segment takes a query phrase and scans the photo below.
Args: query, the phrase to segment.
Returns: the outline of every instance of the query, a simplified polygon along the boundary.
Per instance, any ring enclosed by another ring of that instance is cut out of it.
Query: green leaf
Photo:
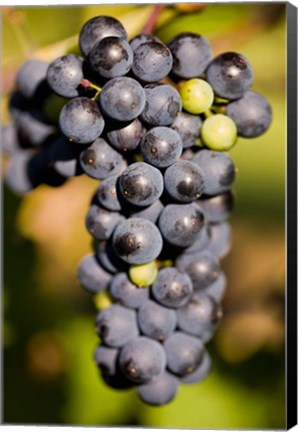
[[[242,19],[247,17],[247,15],[252,9],[250,5],[238,4],[218,4],[214,5],[208,4],[202,11],[190,14],[186,14],[180,15],[174,19],[169,23],[157,31],[156,35],[165,42],[167,42],[173,37],[181,32],[195,32],[207,37],[207,38],[211,35],[219,34],[229,29],[239,22]]]

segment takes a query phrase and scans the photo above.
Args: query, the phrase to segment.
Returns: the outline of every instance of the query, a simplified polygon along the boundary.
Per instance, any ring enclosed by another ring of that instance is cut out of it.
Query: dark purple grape
[[[145,303],[149,297],[149,289],[145,287],[140,288],[133,284],[129,279],[126,273],[122,272],[117,274],[112,278],[109,290],[112,297],[115,301],[129,308],[137,309]]]
[[[20,150],[12,156],[8,164],[5,179],[8,186],[14,193],[21,195],[26,194],[41,184],[45,183],[53,187],[62,185],[66,179],[55,172],[49,165],[49,151],[48,147],[43,147],[38,150],[40,151],[24,150]]]
[[[175,130],[180,136],[183,144],[183,148],[188,148],[194,146],[199,138],[200,134],[200,130],[202,123],[201,118],[197,115],[193,115],[185,112],[181,112],[176,118],[172,124],[171,123],[171,128]]]
[[[142,142],[145,131],[145,129],[141,122],[137,118],[129,124],[125,126],[121,125],[117,128],[107,131],[106,137],[110,144],[119,151],[123,152],[132,151],[136,149],[140,144]]]
[[[107,209],[113,211],[120,211],[121,209],[121,205],[118,199],[117,194],[116,185],[118,177],[116,176],[110,176],[100,182],[100,185],[96,192],[96,196],[101,205]]]
[[[119,191],[124,199],[131,204],[142,207],[153,204],[161,195],[163,191],[163,177],[159,170],[146,163],[140,162],[136,162],[136,163],[129,165],[119,178]]]
[[[160,303],[165,306],[169,308],[179,308],[186,304],[189,300],[193,292],[192,282],[187,274],[179,271],[173,267],[167,267],[160,270],[158,274],[157,278],[152,286],[152,293],[154,298]]]
[[[96,316],[96,327],[98,334],[105,344],[110,347],[122,347],[130,340],[134,340],[139,335],[136,318],[136,313],[134,310],[128,309],[122,306],[114,304],[103,310]]]
[[[29,161],[32,157],[34,153],[31,151],[25,150],[27,151],[19,151],[13,154],[8,163],[5,174],[5,182],[7,186],[14,194],[22,196],[28,193],[41,183],[39,182],[35,182],[31,179],[28,171],[28,167]]]
[[[13,120],[13,121],[17,121],[19,117],[20,116],[26,111],[31,110],[33,107],[33,102],[31,99],[27,99],[21,92],[22,91],[13,91],[9,98],[8,105],[8,107],[9,113]]]
[[[177,310],[178,324],[179,328],[183,331],[198,337],[205,342],[209,340],[213,334],[218,323],[222,316],[222,311],[220,306],[214,299],[204,292],[200,291],[194,293],[187,304],[183,307]]]
[[[159,228],[164,238],[171,244],[182,247],[186,247],[193,244],[204,225],[204,216],[199,206],[194,203],[181,205],[179,204],[171,204],[166,206],[161,213],[158,223]]]
[[[169,49],[165,45],[160,42],[154,41],[149,41],[141,44],[136,48],[134,48],[133,55],[133,59],[132,70],[137,79],[143,82],[147,82],[149,83],[156,82],[166,77],[170,71],[172,67],[172,55]]]
[[[231,245],[231,225],[227,222],[224,222],[216,224],[210,224],[210,243],[207,248],[217,257],[221,259],[226,256],[230,249]]]
[[[156,200],[151,206],[140,209],[142,210],[137,211],[133,211],[130,215],[130,216],[135,218],[137,217],[146,219],[150,221],[155,224],[160,214],[164,207],[160,200]]]
[[[175,163],[166,169],[164,176],[165,189],[172,198],[178,202],[185,203],[189,203],[198,199],[202,194],[204,192],[205,182],[204,174],[201,168],[197,166],[194,162],[182,160]]]
[[[114,248],[119,257],[129,264],[145,264],[157,258],[161,251],[163,242],[162,243],[162,238],[158,229],[152,222],[142,218],[131,218],[126,220],[118,225],[114,232],[113,239]]]
[[[178,269],[179,270],[188,274],[191,280],[193,285],[194,291],[198,291],[203,289],[216,280],[219,275],[220,271],[219,260],[208,250],[203,251],[191,254],[181,254],[177,259],[175,263]]]
[[[120,271],[127,271],[127,265],[124,261],[119,258],[115,252],[111,240],[107,241],[100,241],[96,254],[99,262],[107,271],[114,274]]]
[[[209,247],[210,243],[210,230],[209,225],[205,224],[204,225],[203,227],[193,244],[183,250],[183,253],[187,253],[191,254],[197,252],[203,251],[205,249]]]
[[[203,173],[204,179],[204,193],[207,195],[216,195],[228,191],[231,187],[235,180],[236,172],[235,166],[232,160],[227,153],[220,151],[204,150],[199,151],[193,158],[192,161],[197,164]]]
[[[33,155],[28,162],[28,166],[27,168],[28,174],[33,184],[38,185],[42,183],[46,184],[52,187],[58,187],[64,184],[67,178],[58,173],[51,165],[49,159],[49,154],[50,152],[48,147],[42,147],[37,153]]]
[[[118,367],[114,375],[109,375],[104,373],[103,372],[101,376],[105,384],[111,388],[115,389],[116,390],[126,390],[131,388],[134,384],[123,375],[119,369]]]
[[[55,136],[59,132],[55,126],[46,123],[44,119],[39,110],[33,108],[32,110],[21,113],[18,117],[15,122],[18,131],[18,135],[22,142],[22,145],[29,147],[33,147],[42,145],[47,140]]]
[[[241,54],[234,52],[226,52],[215,57],[209,65],[206,71],[206,78],[217,95],[223,98],[230,99],[237,99],[242,97],[250,88],[254,79],[251,65],[246,57]]]
[[[183,160],[192,160],[192,159],[196,153],[195,154],[194,148],[187,148],[183,150],[182,154],[180,159]]]
[[[161,374],[147,383],[137,386],[137,393],[141,400],[149,405],[158,406],[164,405],[168,403],[173,400],[177,393],[179,383],[178,378],[166,371]]]
[[[112,212],[105,209],[101,207],[96,205],[92,205],[89,210],[86,217],[85,223],[87,231],[95,238],[99,240],[105,240],[109,239],[118,223],[122,222],[125,218],[117,212]]]
[[[234,205],[234,196],[230,190],[221,194],[211,197],[201,197],[198,202],[204,214],[206,221],[214,223],[219,223],[227,220],[231,212]]]
[[[88,148],[81,153],[80,157],[80,161],[82,168],[86,174],[93,178],[100,179],[104,179],[110,176],[118,174],[121,168],[122,156],[111,147],[105,140],[101,138],[97,138]]]
[[[179,34],[169,41],[168,45],[173,57],[173,64],[172,71],[175,76],[182,79],[197,78],[203,73],[211,60],[212,56],[211,48],[208,41],[203,37],[201,35],[189,32]]]
[[[83,55],[87,57],[92,48],[94,44],[105,38],[112,36],[120,37],[126,39],[127,35],[126,31],[121,23],[116,19],[112,17],[108,16],[97,16],[87,21],[84,25],[80,33],[79,38],[79,43],[80,49]]]
[[[130,44],[133,51],[139,47],[142,44],[146,42],[160,42],[160,40],[155,36],[144,33],[140,33],[132,39],[130,40]]]
[[[79,158],[82,151],[82,146],[76,146],[69,142],[64,136],[61,136],[51,144],[49,151],[49,162],[59,174],[67,178],[82,174],[82,170],[79,163]]]
[[[116,171],[117,176],[120,176],[125,170],[128,166],[128,164],[126,160],[127,159],[122,158],[121,162],[119,166]]]
[[[88,59],[90,65],[94,71],[103,77],[108,78],[113,78],[126,75],[129,71],[133,63],[133,53],[128,41],[122,38],[114,36],[110,36],[100,40],[94,44],[89,54]]]
[[[207,351],[205,350],[203,354],[203,357],[201,362],[197,368],[191,373],[185,376],[180,378],[181,383],[185,384],[189,384],[196,383],[203,381],[211,371],[211,359]]]
[[[17,152],[20,148],[18,140],[17,131],[15,126],[16,125],[12,123],[1,127],[1,151],[4,155],[8,155],[11,156]]]
[[[253,138],[262,135],[270,126],[272,119],[272,110],[266,98],[260,94],[255,92],[249,91],[240,99],[229,103],[227,106],[226,113],[236,124],[238,135],[247,138]]]
[[[30,59],[22,65],[19,69],[17,73],[16,79],[16,83],[17,87],[25,97],[29,98],[33,98],[38,88],[46,78],[48,63],[38,59]]]
[[[175,330],[177,323],[177,317],[175,311],[166,307],[160,305],[154,301],[148,300],[142,304],[137,314],[138,324],[140,329],[143,334],[153,339],[157,340],[161,342],[165,339]]]
[[[79,96],[79,89],[80,84],[84,77],[83,72],[83,60],[77,56],[72,54],[68,54],[57,58],[50,64],[47,70],[47,81],[51,88],[59,95],[64,97],[71,98]]]
[[[180,96],[176,89],[168,84],[160,83],[146,85],[144,89],[145,93],[146,101],[145,105],[140,117],[145,124],[152,126],[170,126],[181,112],[182,104]]]
[[[119,361],[120,369],[127,379],[139,384],[147,382],[164,372],[166,364],[166,357],[165,352],[161,344],[145,336],[141,336],[129,341],[121,350],[119,356]]]
[[[135,80],[129,77],[118,77],[110,80],[104,85],[101,91],[99,102],[102,110],[106,115],[112,119],[120,121],[131,121],[138,117],[144,109],[146,100],[145,93],[141,85]]]
[[[214,299],[217,303],[221,302],[225,293],[226,288],[227,284],[227,278],[224,272],[220,272],[218,276],[214,282],[213,282],[205,288],[204,287],[204,292]]]
[[[62,132],[70,141],[74,141],[75,143],[84,144],[92,142],[99,137],[104,127],[104,121],[97,103],[86,97],[78,97],[71,100],[65,104],[60,112],[59,119],[59,124]]]
[[[104,374],[109,375],[115,375],[117,370],[117,359],[119,351],[117,348],[112,348],[101,345],[96,348],[96,349],[94,353],[94,360],[96,364]]]
[[[98,292],[103,291],[107,288],[110,282],[111,278],[111,274],[104,270],[100,265],[95,255],[90,254],[84,257],[81,261],[78,268],[78,279],[82,287],[90,293],[94,294]]]
[[[173,373],[181,377],[185,376],[192,373],[198,366],[201,362],[203,357],[204,349],[202,342],[199,338],[194,337],[179,331],[173,333],[168,337],[164,343],[164,348],[166,352],[167,360],[167,368]]]
[[[176,162],[180,156],[182,152],[182,143],[179,134],[174,131],[171,128],[159,126],[161,127],[155,127],[149,130],[144,137],[140,147],[141,152],[146,162],[156,167],[160,168],[164,168],[169,166]]]

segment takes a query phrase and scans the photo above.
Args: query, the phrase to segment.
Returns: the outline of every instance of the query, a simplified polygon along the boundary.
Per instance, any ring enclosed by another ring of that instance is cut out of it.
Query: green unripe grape
[[[99,310],[99,311],[107,308],[113,304],[113,303],[110,296],[109,295],[106,291],[100,291],[102,292],[98,292],[93,298],[94,304],[97,310]]]
[[[139,287],[146,287],[154,283],[158,273],[158,269],[156,261],[155,260],[146,264],[138,265],[131,265],[129,269],[129,277],[132,283]]]
[[[202,113],[210,108],[213,103],[214,97],[213,90],[209,83],[201,79],[195,79],[197,78],[186,81],[181,87],[180,90],[180,95],[182,102],[183,108],[187,111],[192,114],[198,114]]]
[[[212,150],[221,151],[225,151],[229,149],[234,146],[237,140],[237,128],[235,124],[232,119],[225,115],[221,114],[216,114],[210,116],[203,122],[200,133],[201,138],[205,146]]]

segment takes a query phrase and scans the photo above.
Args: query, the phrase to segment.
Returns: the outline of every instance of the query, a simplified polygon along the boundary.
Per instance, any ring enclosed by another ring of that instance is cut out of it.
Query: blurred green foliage
[[[253,428],[262,429],[285,428],[284,344],[275,342],[272,350],[262,346],[246,358],[234,363],[225,358],[216,339],[208,344],[214,364],[210,377],[202,384],[190,386],[182,385],[177,399],[166,407],[150,408],[139,401],[134,391],[116,392],[105,386],[100,379],[92,358],[97,341],[94,330],[94,310],[90,298],[74,282],[74,276],[59,286],[42,273],[47,265],[47,257],[39,244],[24,237],[18,219],[18,213],[23,203],[4,188],[4,292],[5,296],[4,349],[4,422],[11,423],[94,425],[130,425],[180,428]],[[226,50],[240,51],[251,60],[255,73],[254,90],[264,94],[272,105],[274,119],[271,128],[265,135],[253,140],[240,139],[231,154],[239,170],[236,185],[236,207],[232,218],[233,228],[236,234],[251,226],[259,228],[259,240],[268,245],[275,238],[283,256],[284,241],[286,119],[285,106],[285,4],[211,4],[198,11],[182,14],[172,6],[165,10],[156,33],[164,42],[181,31],[197,31],[209,39],[216,53]],[[131,5],[103,5],[88,7],[52,7],[2,8],[3,20],[3,92],[4,98],[11,87],[11,76],[23,60],[37,53],[50,56],[54,45],[58,47],[67,40],[72,46],[83,23],[93,15],[106,14],[118,17],[126,25],[131,37],[140,31],[150,14],[152,7]],[[232,256],[226,258],[223,265],[231,282],[231,293],[225,304],[227,315],[240,308],[233,294],[233,286],[238,285],[241,291],[241,278],[235,281]],[[260,250],[247,234],[247,243],[238,245],[238,256],[246,247],[255,252],[257,262],[268,260],[268,256],[262,256]],[[254,272],[251,262],[242,260],[241,272]],[[54,268],[57,274],[68,274],[62,265]],[[282,279],[278,283],[282,294],[284,288]],[[279,301],[283,308],[283,295]],[[5,108],[3,116],[7,120]]]

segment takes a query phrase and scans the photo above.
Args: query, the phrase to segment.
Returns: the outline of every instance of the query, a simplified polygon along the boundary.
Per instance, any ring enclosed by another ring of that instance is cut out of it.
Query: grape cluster
[[[93,238],[94,251],[79,263],[78,276],[80,283],[88,292],[107,301],[96,316],[96,330],[101,341],[93,356],[104,381],[113,388],[124,389],[136,386],[137,393],[144,402],[153,405],[163,405],[175,398],[179,383],[194,383],[203,380],[210,370],[211,360],[205,346],[212,336],[222,316],[221,302],[226,286],[226,277],[220,266],[220,260],[229,251],[231,230],[227,221],[233,206],[232,186],[235,180],[235,165],[226,151],[234,146],[238,136],[250,138],[259,136],[269,128],[272,114],[270,106],[263,96],[252,91],[253,71],[248,59],[236,52],[226,52],[213,58],[210,44],[203,36],[193,33],[180,33],[166,45],[153,35],[141,34],[128,41],[126,30],[119,21],[112,17],[98,16],[86,22],[78,36],[82,57],[67,53],[48,64],[38,60],[30,60],[20,68],[17,78],[17,89],[10,99],[10,112],[15,122],[2,130],[3,150],[11,156],[5,179],[13,191],[24,194],[42,182],[55,186],[62,184],[67,178],[84,173],[100,182],[91,201],[85,222],[86,228]]]

